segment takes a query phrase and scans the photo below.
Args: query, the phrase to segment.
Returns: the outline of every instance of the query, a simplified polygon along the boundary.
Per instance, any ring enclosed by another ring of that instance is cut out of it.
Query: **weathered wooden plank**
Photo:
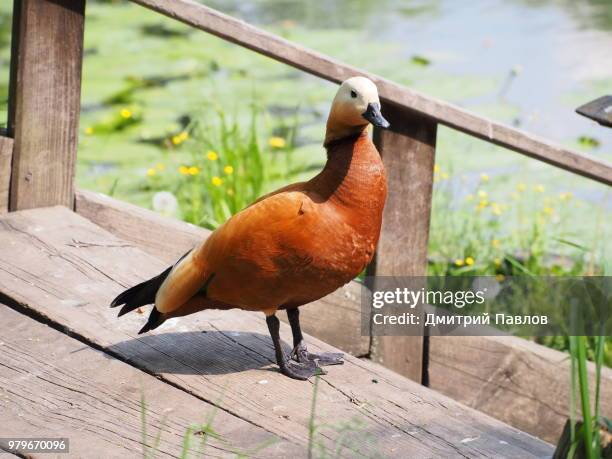
[[[0,346],[0,437],[57,437],[70,438],[70,457],[87,457],[98,456],[108,458],[143,457],[143,434],[150,452],[167,457],[179,457],[188,427],[212,422],[213,428],[223,439],[208,438],[206,457],[235,457],[236,453],[250,450],[259,445],[270,443],[265,452],[253,453],[257,457],[283,457],[299,453],[298,445],[292,444],[246,421],[231,415],[200,399],[90,347],[64,334],[0,304],[0,322],[4,325]],[[190,435],[190,441],[195,450],[203,437]],[[157,434],[160,444],[155,447]],[[144,410],[145,422],[141,421]]]
[[[102,194],[84,190],[78,190],[76,196],[76,211],[116,236],[170,264],[210,235],[210,231],[184,222],[164,217],[152,211],[108,197]],[[301,309],[300,320],[304,331],[338,348],[357,356],[368,355],[371,338],[361,335],[360,286],[357,282],[351,282],[334,293]],[[280,319],[287,321],[286,316],[282,314]]]
[[[78,123],[80,107],[80,90],[85,0],[23,0],[15,2],[15,14],[11,63],[11,74],[8,134],[15,139],[11,183],[10,208],[14,210],[54,205],[73,207],[75,162],[78,139]]]
[[[430,387],[468,405],[551,442],[557,441],[569,416],[569,396],[571,392],[569,355],[517,337],[432,337],[430,338],[429,361],[429,379]],[[602,372],[601,395],[602,415],[612,417],[612,370],[604,368]],[[595,371],[591,363],[589,374],[590,381],[594,381]]]
[[[400,110],[393,106],[385,105],[383,109],[384,116],[390,121],[392,130],[375,130],[374,139],[383,158],[388,179],[389,193],[384,212],[382,231],[375,258],[369,270],[369,275],[380,276],[422,276],[426,275],[427,259],[427,249],[429,232],[437,124],[431,120],[404,110]],[[370,357],[399,373],[417,382],[422,382],[424,336],[373,336]]]
[[[0,136],[0,214],[6,213],[8,211],[9,197],[10,183],[11,167],[13,148],[13,139],[6,137]]]
[[[423,94],[378,76],[340,62],[322,54],[293,43],[191,0],[131,0],[134,2],[189,25],[299,69],[333,82],[340,82],[351,76],[362,75],[372,79],[377,85],[382,99],[405,109],[411,109],[440,123],[484,140],[518,152],[547,163],[612,186],[612,165],[608,162],[554,144],[530,134],[501,123],[495,122],[453,105]]]
[[[0,237],[5,242],[0,263],[0,291],[22,309],[43,317],[68,331],[193,394],[204,400],[215,400],[222,409],[270,431],[287,440],[305,446],[308,442],[312,383],[292,380],[269,368],[275,357],[263,315],[238,311],[206,311],[191,317],[170,322],[151,334],[136,336],[136,331],[145,319],[142,315],[131,314],[118,321],[107,307],[108,300],[125,287],[161,271],[165,264],[116,238],[100,228],[62,207],[10,213],[0,219]],[[321,378],[318,388],[315,422],[319,427],[314,441],[329,449],[340,449],[343,456],[378,455],[389,457],[405,457],[407,453],[414,457],[539,457],[552,454],[549,445],[455,402],[375,364],[347,356],[345,365],[330,368],[330,374]],[[311,337],[306,337],[312,349],[335,349]],[[291,332],[283,324],[280,332],[286,340]]]
[[[115,199],[103,194],[80,189],[76,193],[76,199],[75,208],[76,212],[100,226],[116,236],[151,254],[167,263],[173,263],[181,256],[210,235],[210,231],[200,227],[174,219],[165,217],[153,211]]]

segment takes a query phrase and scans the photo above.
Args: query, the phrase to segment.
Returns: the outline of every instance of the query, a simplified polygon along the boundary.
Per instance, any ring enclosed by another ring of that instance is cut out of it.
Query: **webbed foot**
[[[287,359],[280,367],[281,373],[291,378],[301,380],[306,380],[315,375],[323,375],[327,373],[317,365],[315,361],[307,361],[301,362],[291,359]]]
[[[301,363],[304,362],[313,362],[319,366],[338,365],[344,363],[343,359],[344,353],[326,353],[316,354],[308,352],[307,347],[302,340],[293,350],[291,354],[291,358],[296,361]]]

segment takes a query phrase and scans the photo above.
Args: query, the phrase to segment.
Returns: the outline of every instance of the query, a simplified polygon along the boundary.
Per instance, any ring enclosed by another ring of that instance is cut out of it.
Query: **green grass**
[[[571,443],[567,457],[570,459],[576,457],[584,457],[588,459],[598,459],[602,456],[600,432],[605,425],[608,431],[611,424],[609,419],[604,418],[601,412],[601,389],[602,369],[605,365],[610,344],[610,337],[602,336],[591,337],[579,336],[569,336],[571,365],[570,439]],[[577,308],[573,308],[571,320],[574,329],[579,331],[582,326],[582,318]],[[589,382],[587,365],[589,359],[594,361],[595,367],[595,380]],[[606,264],[603,268],[603,275],[609,275],[610,265]],[[591,400],[591,390],[594,386],[594,396]],[[578,401],[579,403],[581,417],[577,412]],[[601,331],[605,325],[601,324]],[[588,356],[591,351],[593,356]]]
[[[601,370],[603,365],[606,336],[595,337],[595,368],[596,368],[594,385],[596,392],[591,406],[590,386],[587,368],[587,339],[583,336],[570,336],[571,373],[571,431],[570,435],[571,443],[567,458],[584,457],[588,459],[598,459],[602,457],[600,431],[607,421],[601,416],[600,407],[600,396]],[[581,410],[581,418],[580,420],[576,409],[578,397]]]

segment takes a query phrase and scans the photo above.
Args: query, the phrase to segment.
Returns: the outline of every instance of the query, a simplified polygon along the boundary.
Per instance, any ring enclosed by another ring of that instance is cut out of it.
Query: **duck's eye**
[[[351,90],[350,94],[352,98],[356,98],[357,96],[357,95],[356,91],[352,90]]]

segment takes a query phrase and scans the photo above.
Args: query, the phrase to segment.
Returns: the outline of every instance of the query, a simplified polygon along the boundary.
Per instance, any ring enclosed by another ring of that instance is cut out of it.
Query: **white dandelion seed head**
[[[176,216],[178,209],[178,203],[177,199],[173,193],[166,191],[162,191],[154,194],[152,198],[152,204],[153,210],[166,216]]]

